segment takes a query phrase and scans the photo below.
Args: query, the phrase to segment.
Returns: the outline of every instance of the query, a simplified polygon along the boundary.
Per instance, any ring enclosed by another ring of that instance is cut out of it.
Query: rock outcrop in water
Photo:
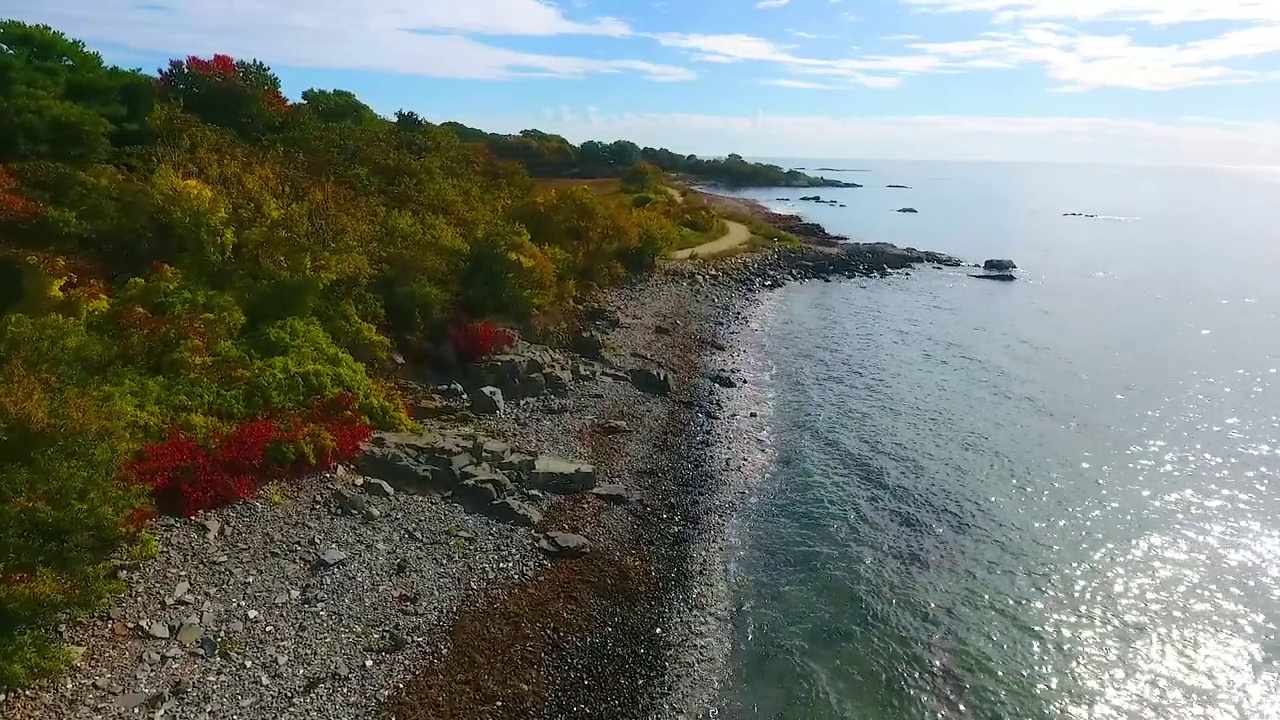
[[[919,213],[917,209],[910,207],[904,207],[895,211],[899,213],[910,214],[914,214]]]
[[[989,271],[1002,272],[1006,272],[1017,269],[1017,265],[1012,260],[1006,259],[987,259],[983,265],[983,269]]]
[[[1007,282],[1016,280],[1016,276],[1010,273],[985,273],[983,274],[971,274],[970,277],[978,279],[982,279]]]

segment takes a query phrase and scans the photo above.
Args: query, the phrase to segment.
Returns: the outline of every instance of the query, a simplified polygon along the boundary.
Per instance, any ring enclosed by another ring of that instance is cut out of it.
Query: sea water
[[[736,596],[734,675],[719,717],[785,719],[1021,718],[1280,719],[1280,185],[1251,170],[807,160],[788,165],[851,170],[817,173],[861,183],[862,189],[749,191],[743,195],[822,223],[830,232],[951,253],[971,261],[1010,257],[1020,266],[1013,284],[972,279],[965,269],[918,268],[907,277],[795,285],[763,297],[740,336],[745,384],[732,399],[728,422],[741,424],[756,490],[736,523],[731,564]],[[796,201],[815,192],[848,207]]]

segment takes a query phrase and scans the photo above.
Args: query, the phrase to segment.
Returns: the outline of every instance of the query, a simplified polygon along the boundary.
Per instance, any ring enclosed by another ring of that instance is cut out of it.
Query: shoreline
[[[567,362],[585,368],[563,396],[542,395],[509,402],[502,414],[424,423],[429,430],[498,439],[523,449],[592,463],[600,486],[622,486],[626,498],[579,492],[549,499],[533,529],[468,511],[447,496],[399,491],[388,497],[350,469],[318,476],[281,499],[261,498],[189,520],[162,520],[160,557],[122,569],[132,588],[115,607],[68,631],[68,642],[84,649],[78,665],[60,679],[0,701],[0,718],[133,717],[163,709],[172,718],[460,718],[689,718],[711,709],[729,672],[733,624],[723,545],[738,502],[720,425],[734,372],[725,369],[732,337],[759,293],[799,280],[886,275],[891,267],[867,263],[884,256],[805,248],[782,248],[711,263],[669,263],[637,284],[608,290],[601,298],[608,327],[600,360],[571,356]],[[537,547],[545,532],[569,532],[588,539],[591,551],[578,558],[549,557]],[[672,381],[669,395],[646,393],[625,379],[629,370],[664,368]],[[190,618],[219,643],[218,653],[204,652],[205,638],[181,637]],[[363,497],[361,515],[343,511],[342,497]],[[319,568],[330,549],[343,555],[333,567]]]

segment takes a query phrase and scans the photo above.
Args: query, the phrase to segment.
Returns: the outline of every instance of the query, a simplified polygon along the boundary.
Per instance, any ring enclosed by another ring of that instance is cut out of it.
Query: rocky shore
[[[709,706],[728,667],[730,610],[714,558],[720,530],[732,509],[717,492],[710,428],[724,393],[734,393],[738,382],[722,357],[726,335],[751,295],[794,281],[881,276],[921,263],[959,265],[955,258],[878,243],[774,250],[713,263],[672,263],[638,285],[609,291],[571,352],[527,345],[460,374],[451,382],[407,372],[423,433],[376,436],[353,465],[194,520],[161,520],[159,556],[119,567],[131,590],[109,611],[64,632],[79,658],[71,672],[46,686],[0,700],[1,718],[395,718],[400,719],[693,718]]]

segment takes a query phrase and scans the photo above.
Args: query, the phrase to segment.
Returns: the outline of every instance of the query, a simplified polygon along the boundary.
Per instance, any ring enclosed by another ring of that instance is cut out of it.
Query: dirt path
[[[722,252],[747,243],[752,237],[751,231],[743,224],[729,220],[724,220],[728,231],[718,239],[695,247],[677,251],[670,256],[676,260],[688,259],[695,254],[700,256]]]

